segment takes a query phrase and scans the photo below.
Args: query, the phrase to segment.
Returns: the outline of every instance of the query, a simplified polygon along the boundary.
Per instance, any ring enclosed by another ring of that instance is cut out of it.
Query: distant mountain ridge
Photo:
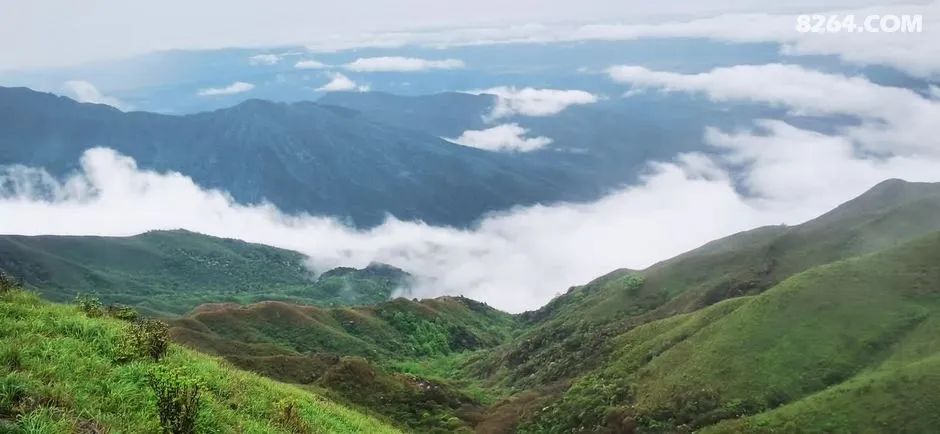
[[[297,252],[230,239],[218,238],[181,230],[173,231],[154,231],[131,237],[58,236],[28,236],[0,235],[0,270],[17,278],[49,299],[69,302],[79,294],[99,296],[103,302],[126,304],[148,312],[160,314],[182,314],[204,302],[249,302],[265,300],[280,300],[327,306],[369,304],[388,300],[394,291],[408,288],[411,276],[393,266],[374,264],[360,270],[346,267],[325,271],[315,279],[307,265],[305,256]]]
[[[249,100],[230,108],[182,116],[137,112],[125,113],[105,105],[79,103],[67,98],[25,89],[0,87],[0,165],[17,164],[44,168],[60,176],[76,168],[82,152],[93,147],[107,147],[134,158],[142,169],[180,172],[204,187],[226,190],[240,203],[255,203],[266,199],[288,213],[301,212],[345,218],[359,226],[377,225],[389,214],[405,220],[418,219],[434,224],[468,225],[489,211],[546,201],[583,200],[598,196],[603,189],[585,173],[579,173],[510,154],[488,152],[454,144],[424,132],[387,125],[363,117],[355,110],[310,102],[284,103]]]

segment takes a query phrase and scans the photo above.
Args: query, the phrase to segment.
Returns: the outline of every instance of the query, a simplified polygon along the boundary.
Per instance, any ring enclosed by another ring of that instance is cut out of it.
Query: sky
[[[283,0],[275,3],[257,0],[205,0],[201,1],[165,0],[157,2],[142,0],[38,0],[32,1],[0,0],[0,70],[44,68],[138,55],[158,50],[303,45],[330,47],[382,42],[387,44],[413,37],[412,33],[431,30],[446,34],[442,40],[459,41],[502,39],[515,35],[529,37],[544,30],[542,26],[564,23],[611,23],[635,25],[653,25],[672,20],[686,20],[741,13],[770,14],[788,13],[793,14],[919,2],[882,0],[799,0],[784,2],[764,0],[677,0],[652,2],[641,0],[515,0],[511,1],[481,0],[470,2],[430,0],[368,0],[330,1]],[[744,23],[725,27],[727,32],[742,32]]]
[[[917,89],[880,84],[863,74],[826,71],[799,64],[742,62],[693,72],[635,64],[611,64],[590,76],[618,89],[603,98],[634,98],[648,92],[694,95],[711,102],[760,104],[792,114],[851,120],[819,132],[777,117],[745,119],[734,130],[708,125],[701,132],[706,149],[647,163],[639,180],[591,203],[562,203],[507,209],[487,216],[471,229],[456,229],[390,219],[378,227],[359,231],[328,217],[284,214],[272,206],[236,204],[225,192],[205,189],[181,173],[150,173],[110,149],[96,148],[85,153],[80,171],[65,179],[53,179],[40,168],[13,166],[0,169],[0,225],[6,233],[130,235],[153,229],[185,229],[293,249],[308,255],[311,267],[319,272],[338,265],[364,266],[373,261],[385,262],[415,274],[419,281],[410,296],[461,294],[512,312],[536,308],[567,289],[621,267],[640,269],[723,236],[765,224],[796,224],[817,216],[889,178],[940,182],[940,140],[935,127],[940,115],[940,44],[931,32],[940,15],[940,1],[916,5],[860,1],[795,2],[743,1],[485,1],[471,2],[411,1],[281,2],[276,9],[262,2],[229,1],[167,2],[108,1],[15,2],[0,17],[0,69],[42,68],[138,54],[154,50],[297,44],[321,51],[344,47],[488,43],[514,41],[628,40],[638,38],[707,38],[731,43],[774,42],[792,54],[829,54],[848,64],[887,66],[927,84]],[[499,102],[486,117],[486,129],[469,129],[447,140],[496,152],[532,152],[553,144],[553,138],[534,134],[515,120],[528,117],[550,118],[572,106],[595,104],[601,97],[579,89],[550,89],[507,84],[496,88],[452,90],[498,94]],[[855,13],[926,13],[926,32],[906,35],[806,35],[794,31],[795,15],[821,10]],[[312,62],[293,66],[321,74],[320,91],[370,91],[354,74],[364,71],[404,73],[464,69],[463,59],[381,55],[330,66]],[[119,105],[124,103],[77,79],[66,84],[70,93],[80,99]],[[237,80],[198,89],[204,97],[249,94],[256,84]],[[277,60],[264,53],[245,60],[263,66]]]

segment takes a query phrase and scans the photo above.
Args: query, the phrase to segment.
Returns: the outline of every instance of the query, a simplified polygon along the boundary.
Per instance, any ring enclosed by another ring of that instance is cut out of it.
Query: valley
[[[940,222],[934,217],[940,209],[940,185],[889,180],[822,216],[799,225],[758,228],[715,241],[644,270],[618,270],[585,285],[573,288],[538,310],[512,316],[465,297],[389,300],[391,284],[400,285],[408,275],[387,266],[333,270],[312,279],[296,253],[182,231],[150,233],[131,238],[5,237],[2,259],[6,272],[53,300],[68,301],[74,293],[63,289],[78,284],[110,304],[128,300],[125,295],[92,288],[125,287],[118,264],[138,277],[133,293],[148,288],[189,299],[212,302],[161,314],[170,325],[169,335],[178,345],[224,359],[232,365],[328,398],[397,427],[418,432],[761,432],[820,426],[820,431],[856,431],[877,425],[917,433],[937,422],[923,412],[939,403],[921,400],[918,407],[907,405],[911,396],[928,395],[938,379],[934,339],[940,303]],[[171,286],[179,274],[191,282],[213,282],[217,287],[252,284],[242,291],[261,302],[235,298],[206,284],[191,288]],[[7,309],[76,309],[50,306],[15,290],[3,296]],[[159,274],[144,271],[161,262],[140,252],[187,258]],[[103,242],[123,260],[75,254]],[[346,278],[348,298],[338,301],[326,282]],[[79,270],[111,270],[98,279],[81,280]],[[7,367],[6,382],[17,378],[22,369]]]

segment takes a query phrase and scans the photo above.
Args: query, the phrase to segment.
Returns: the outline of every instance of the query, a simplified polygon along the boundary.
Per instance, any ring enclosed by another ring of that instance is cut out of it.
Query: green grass
[[[285,381],[318,388],[336,398],[362,407],[419,432],[451,432],[468,429],[486,405],[501,395],[482,387],[480,381],[462,375],[457,367],[470,353],[497,345],[507,340],[519,320],[484,304],[461,297],[442,297],[417,301],[400,298],[372,306],[325,308],[270,302],[244,306],[229,305],[206,306],[173,323],[172,333],[176,341],[196,349],[225,357],[244,368]]]
[[[715,430],[734,432],[745,428],[765,432],[773,428],[785,432],[860,432],[894,427],[896,432],[918,432],[936,422],[940,399],[932,398],[940,375],[940,345],[935,338],[940,330],[940,232],[886,251],[816,267],[787,279],[761,295],[729,300],[693,313],[672,317],[637,327],[614,339],[618,350],[597,370],[580,378],[562,397],[529,422],[525,429],[540,432],[560,432],[580,426],[621,430],[627,425],[648,432],[704,428],[723,420],[745,418],[740,421],[714,426]],[[920,396],[925,398],[905,410],[905,401]]]
[[[197,348],[204,348],[219,354],[270,353],[273,346],[289,353],[327,353],[368,357],[375,361],[409,360],[419,357],[443,355],[493,346],[506,340],[517,321],[512,316],[475,301],[459,297],[443,297],[436,299],[414,301],[401,298],[372,306],[337,308],[324,308],[276,302],[267,302],[245,306],[235,305],[207,306],[174,323],[174,333],[179,340]]]
[[[406,285],[409,277],[406,273],[388,266],[374,265],[362,270],[343,268],[328,271],[315,280],[305,263],[306,258],[301,253],[235,240],[218,238],[181,231],[155,231],[131,237],[49,236],[0,236],[0,268],[22,280],[26,285],[52,300],[66,302],[83,293],[97,295],[103,302],[129,305],[145,312],[166,315],[182,314],[203,303],[231,302],[243,304],[265,300],[276,300],[325,306],[333,306],[375,303],[387,300],[393,291]]]
[[[126,363],[115,362],[116,348],[128,323],[108,318],[88,318],[73,306],[50,304],[27,292],[12,290],[0,295],[0,418],[0,429],[29,433],[69,433],[85,426],[97,426],[113,432],[160,432],[155,397],[147,385],[147,375],[157,364],[174,368],[203,385],[198,425],[200,432],[288,432],[289,427],[282,424],[280,403],[289,402],[294,404],[302,424],[311,432],[396,432],[396,430],[374,419],[296,387],[279,383],[233,368],[225,362],[173,345],[162,361],[137,360]]]
[[[793,275],[813,267],[894,247],[940,230],[940,184],[912,183],[891,179],[820,217],[796,226],[772,226],[755,229],[710,242],[703,246],[640,271],[617,270],[580,287],[575,287],[537,311],[524,314],[530,325],[518,338],[471,362],[468,371],[493,383],[518,389],[543,386],[575,378],[601,366],[616,348],[609,339],[641,324],[699,310],[726,299],[759,294]]]

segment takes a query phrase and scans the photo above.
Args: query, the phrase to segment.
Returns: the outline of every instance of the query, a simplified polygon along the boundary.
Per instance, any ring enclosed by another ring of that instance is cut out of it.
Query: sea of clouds
[[[185,229],[216,236],[237,238],[300,251],[309,256],[310,267],[320,272],[339,265],[361,267],[375,261],[401,267],[418,277],[410,296],[465,295],[513,312],[536,308],[564,290],[621,267],[640,269],[720,237],[761,225],[798,223],[817,216],[890,177],[915,181],[940,181],[940,141],[928,125],[940,106],[935,95],[873,84],[864,78],[821,73],[793,66],[764,65],[716,69],[705,74],[685,75],[620,65],[609,70],[610,78],[625,84],[625,94],[640,91],[698,92],[717,100],[745,100],[777,105],[798,113],[849,116],[859,120],[829,134],[803,129],[780,120],[756,119],[750,128],[728,131],[709,128],[703,134],[716,153],[686,153],[670,161],[650,162],[640,182],[591,203],[565,203],[515,208],[486,216],[469,230],[388,219],[384,224],[367,230],[354,229],[331,217],[284,214],[270,204],[238,204],[225,192],[203,188],[182,174],[141,170],[132,159],[102,147],[84,153],[79,171],[64,179],[55,179],[40,168],[13,166],[0,170],[0,227],[4,233],[31,234],[131,235],[155,229]]]

